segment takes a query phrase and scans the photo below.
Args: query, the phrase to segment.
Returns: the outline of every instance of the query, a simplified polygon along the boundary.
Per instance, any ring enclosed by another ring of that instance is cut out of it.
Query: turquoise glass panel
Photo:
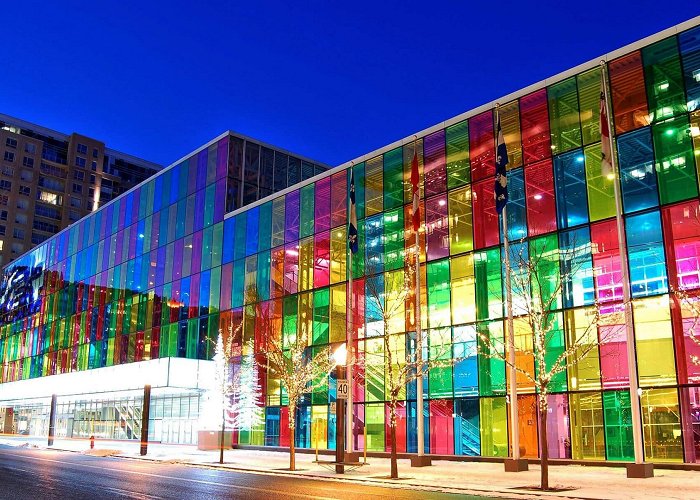
[[[628,217],[625,224],[626,228],[630,273],[631,291],[634,298],[668,292],[668,285],[660,217],[659,212],[655,211],[649,213]]]
[[[580,149],[572,152],[561,155],[554,158],[554,168],[557,209],[557,219],[559,228],[568,228],[588,222],[588,202],[587,197],[584,155]]]

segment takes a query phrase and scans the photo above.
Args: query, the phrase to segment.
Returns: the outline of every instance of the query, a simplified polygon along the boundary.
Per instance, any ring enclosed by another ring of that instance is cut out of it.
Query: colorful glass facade
[[[389,297],[409,264],[406,253],[416,242],[410,219],[410,163],[415,151],[419,160],[425,233],[421,235],[421,316],[428,343],[423,356],[430,357],[448,343],[458,364],[432,370],[424,387],[425,408],[417,408],[415,383],[407,384],[399,410],[398,452],[416,452],[416,412],[424,411],[427,453],[501,457],[508,455],[508,414],[506,404],[506,369],[502,362],[476,353],[480,332],[502,338],[504,331],[502,239],[493,197],[495,109],[489,107],[449,120],[446,124],[310,179],[236,211],[230,182],[240,161],[230,135],[216,141],[25,255],[5,270],[6,283],[0,331],[1,381],[6,382],[161,357],[211,358],[215,335],[243,322],[238,344],[258,348],[267,334],[295,335],[302,327],[313,333],[310,349],[346,341],[348,294],[354,294],[353,335],[359,359],[353,383],[356,449],[387,451],[389,438],[380,318],[364,295],[370,279]],[[700,350],[693,338],[695,319],[671,291],[680,287],[700,295],[700,26],[669,31],[610,56],[607,64],[630,272],[646,459],[655,462],[700,462],[700,366],[691,360]],[[564,288],[556,313],[558,328],[547,354],[555,356],[579,334],[595,301],[614,311],[622,306],[622,284],[612,181],[602,178],[599,120],[600,67],[596,61],[501,101],[501,121],[509,155],[509,237],[554,252],[576,245],[590,249],[576,264],[581,270]],[[603,344],[552,383],[548,419],[550,457],[601,460],[633,460],[633,452],[625,336]],[[298,409],[297,447],[335,447],[333,417],[328,410],[336,395],[332,378],[328,388],[309,395]],[[236,435],[241,444],[288,446],[286,395],[278,380],[260,374],[265,396],[265,425]],[[518,378],[521,444],[525,457],[537,457],[537,408],[533,385]],[[348,265],[346,229],[349,168],[355,175],[360,256]],[[405,318],[389,325],[398,345],[414,348],[415,297],[405,303]],[[524,321],[514,322],[519,367],[533,370],[533,359],[522,351],[534,341]],[[541,272],[555,276],[572,267],[572,262],[561,260]],[[620,325],[601,324],[600,337]],[[366,276],[364,263],[370,259],[374,275]],[[353,273],[353,289],[348,290],[348,273]]]

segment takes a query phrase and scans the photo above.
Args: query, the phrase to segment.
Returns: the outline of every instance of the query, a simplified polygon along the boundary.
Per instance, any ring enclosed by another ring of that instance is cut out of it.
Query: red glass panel
[[[535,162],[551,156],[551,142],[549,123],[546,88],[520,98],[521,133],[522,137],[523,153],[524,165]]]
[[[471,166],[471,175],[472,183],[495,175],[495,153],[494,130],[492,111],[490,110],[469,119],[470,162]]]
[[[616,224],[614,220],[603,222],[591,225],[591,236],[593,263],[595,271],[594,277],[597,297],[600,302],[622,301],[622,281],[619,248]]]
[[[290,445],[289,413],[288,407],[280,407],[280,434],[279,447],[289,447]]]
[[[649,124],[649,113],[646,98],[645,84],[641,53],[637,50],[636,52],[610,62],[608,66],[613,111],[616,134],[620,134]]]
[[[535,236],[556,230],[556,206],[553,179],[552,163],[550,159],[525,168],[526,198],[528,230],[529,236]]]
[[[406,453],[406,426],[407,422],[406,417],[406,405],[405,401],[397,402],[396,413],[396,435],[397,453]],[[388,403],[385,406],[385,448],[386,452],[391,452],[392,448],[391,444],[390,407]]]
[[[314,260],[314,287],[318,288],[319,287],[328,286],[330,277],[329,273],[330,257],[330,233],[327,231],[317,234],[316,233],[314,248],[315,253]]]
[[[452,400],[431,400],[429,403],[430,419],[429,417],[430,427],[430,450],[431,454],[446,455],[454,455],[454,432],[453,417],[454,409]]]
[[[472,193],[473,213],[474,243],[475,250],[499,244],[499,220],[496,212],[494,194],[494,182],[491,178],[484,181],[473,185]]]

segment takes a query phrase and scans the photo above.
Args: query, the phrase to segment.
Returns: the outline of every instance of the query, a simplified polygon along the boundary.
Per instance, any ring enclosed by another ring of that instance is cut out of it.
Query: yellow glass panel
[[[653,297],[633,301],[635,336],[640,386],[657,386],[675,384],[676,380],[672,331],[668,295]]]
[[[307,338],[307,345],[311,346],[313,338],[312,334],[313,314],[313,292],[308,292],[299,294],[298,323],[299,332],[302,336],[301,338]]]
[[[534,384],[522,371],[529,373],[533,378],[535,373],[535,363],[533,349],[533,333],[526,318],[522,317],[514,319],[515,352],[516,360],[516,365],[519,370],[516,376],[516,383],[519,393],[534,391]]]
[[[592,325],[594,312],[592,308],[569,310],[564,312],[567,347],[576,344],[580,346],[569,360],[570,366],[567,371],[568,379],[568,386],[575,391],[579,391],[600,389],[601,385],[600,378],[600,368],[597,330],[597,326]]]
[[[453,258],[451,262],[451,292],[452,324],[457,325],[476,321],[476,307],[475,282],[473,260],[473,255],[469,254],[464,256]]]
[[[346,320],[347,316],[346,301],[346,284],[334,285],[330,290],[330,343],[346,341]]]
[[[325,405],[316,405],[311,408],[312,412],[311,417],[311,448],[327,449],[328,447],[327,437],[328,431],[328,407]]]
[[[457,254],[473,250],[472,221],[472,212],[471,189],[468,185],[467,187],[455,190],[449,193],[448,198],[449,225],[450,245],[450,254]]]
[[[602,158],[601,145],[598,143],[586,147],[584,150],[586,178],[589,205],[590,221],[592,222],[604,219],[615,215],[614,189],[613,181],[602,175]]]
[[[641,397],[645,458],[649,460],[669,462],[681,462],[683,458],[682,437],[677,389],[654,389],[644,390]]]
[[[299,290],[301,291],[313,289],[314,284],[313,280],[314,258],[314,252],[313,237],[311,237],[300,241],[299,246]]]
[[[346,227],[339,227],[331,231],[330,256],[331,260],[330,265],[330,276],[331,284],[339,283],[346,280],[346,252],[347,244]]]
[[[601,393],[591,393],[569,394],[570,407],[572,458],[577,460],[588,459],[605,460],[604,422]]]
[[[268,375],[267,384],[267,406],[277,406],[281,404],[280,391],[281,384],[279,379]]]
[[[480,406],[480,420],[481,452],[482,456],[498,456],[503,457],[508,455],[508,439],[507,416],[505,398],[499,397],[497,398],[481,398],[479,402]]]
[[[389,333],[400,333],[405,331],[405,306],[407,295],[405,279],[405,275],[403,270],[392,271],[385,274],[385,308],[388,318],[388,329]]]

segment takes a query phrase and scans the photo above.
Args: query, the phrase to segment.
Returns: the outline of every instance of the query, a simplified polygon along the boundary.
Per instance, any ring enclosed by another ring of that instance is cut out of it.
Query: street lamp
[[[336,393],[336,454],[335,467],[336,473],[344,473],[345,430],[345,402],[347,398],[348,384],[346,377],[347,348],[345,343],[342,343],[333,354],[333,359],[335,364],[337,388]]]

